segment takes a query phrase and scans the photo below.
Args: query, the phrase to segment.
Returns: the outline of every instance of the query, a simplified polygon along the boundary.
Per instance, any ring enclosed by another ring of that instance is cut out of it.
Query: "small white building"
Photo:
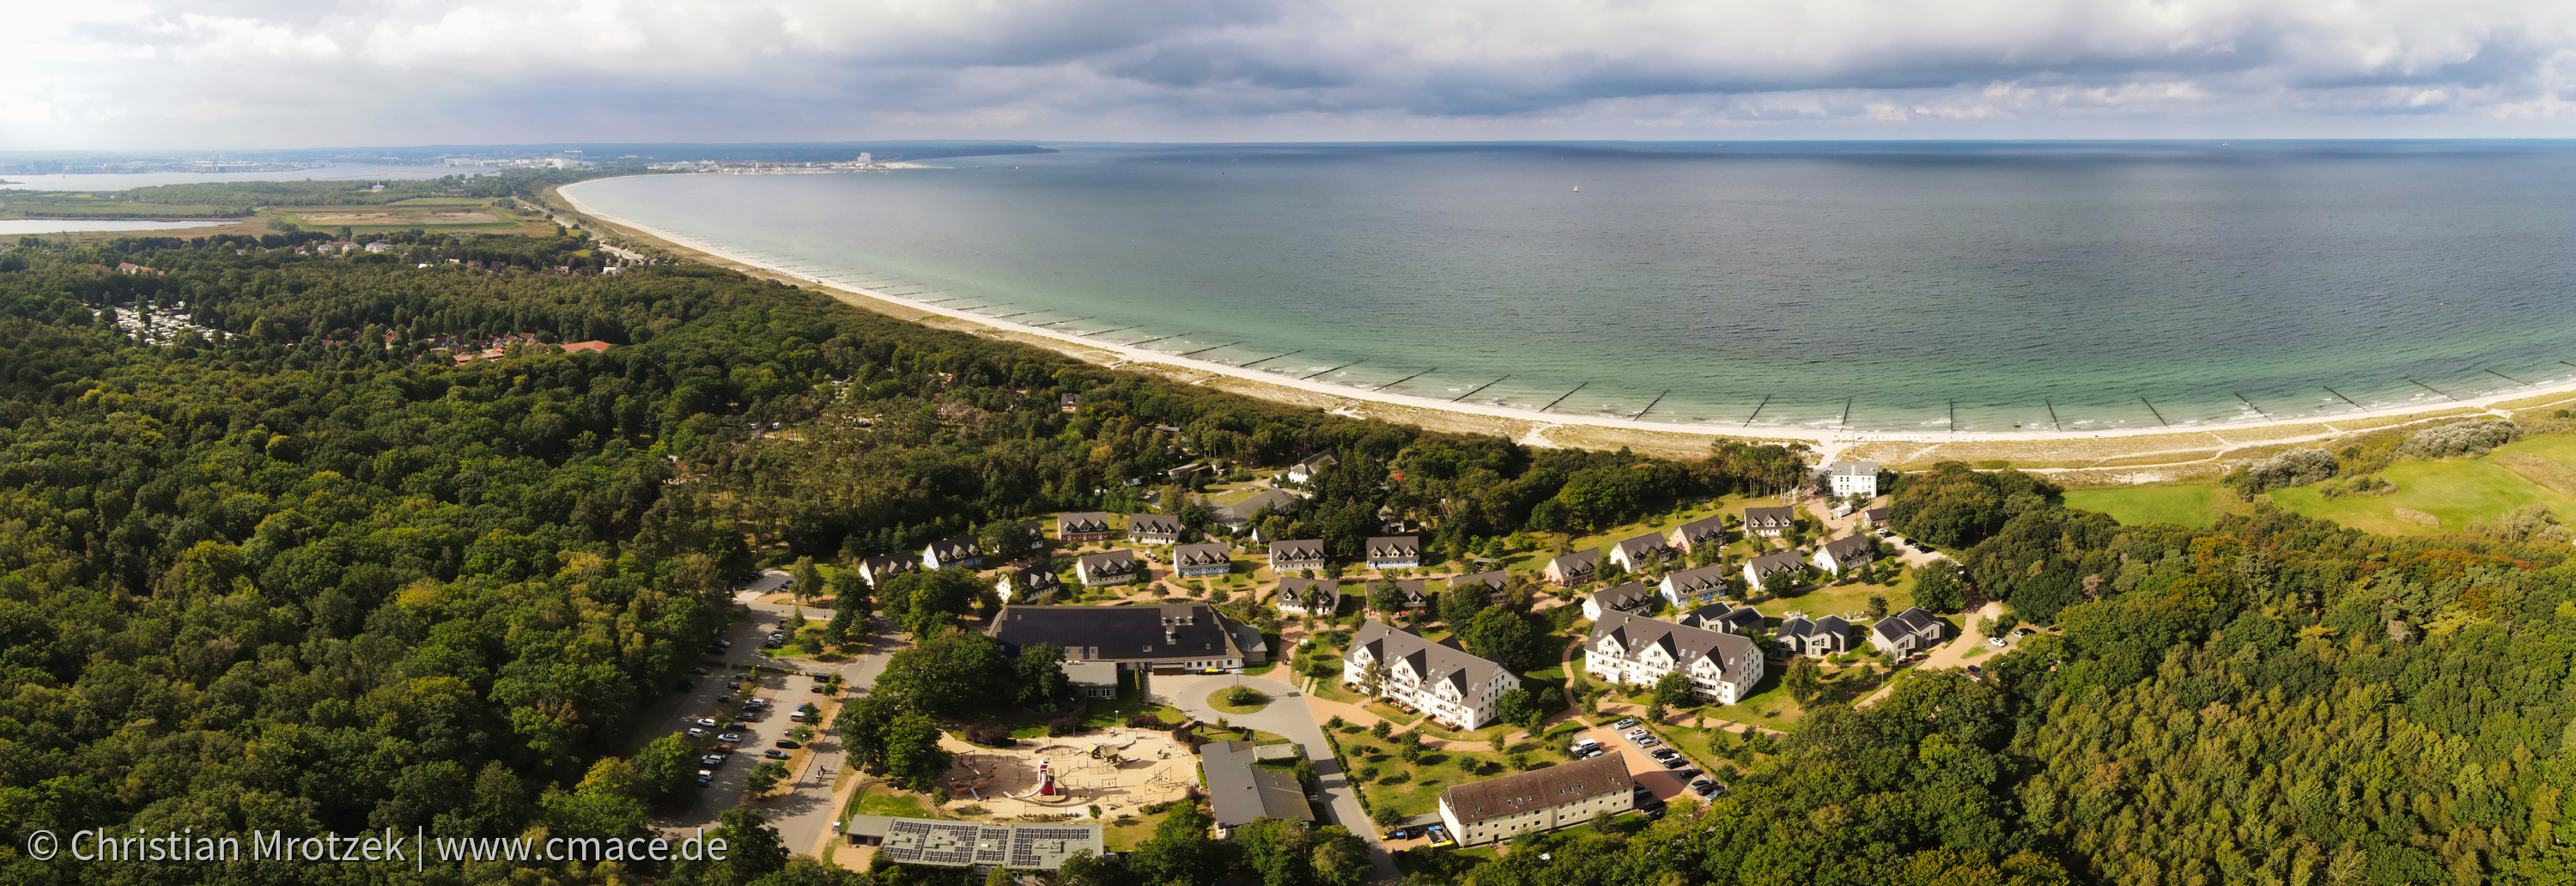
[[[1882,649],[1900,658],[1936,646],[1943,638],[1944,624],[1930,613],[1917,606],[1880,620],[1871,625],[1871,640]]]
[[[1755,558],[1747,562],[1744,568],[1744,575],[1749,589],[1760,589],[1764,587],[1764,579],[1775,573],[1790,573],[1794,578],[1803,579],[1806,563],[1795,551],[1785,551]]]
[[[1848,497],[1856,495],[1865,498],[1875,498],[1878,494],[1877,477],[1880,465],[1873,461],[1840,461],[1830,464],[1826,471],[1826,478],[1833,495],[1837,497]]]

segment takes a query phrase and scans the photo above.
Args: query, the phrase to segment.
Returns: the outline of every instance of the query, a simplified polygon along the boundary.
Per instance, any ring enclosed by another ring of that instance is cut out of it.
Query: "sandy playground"
[[[952,737],[943,738],[942,745],[958,756],[948,776],[950,793],[956,801],[981,803],[997,820],[1040,815],[1086,814],[1086,806],[1098,804],[1107,818],[1115,818],[1118,810],[1176,799],[1198,784],[1197,758],[1165,732],[1122,728],[1073,736],[1025,739],[1013,748],[988,748],[966,744]],[[1041,762],[1054,777],[1058,790],[1051,796],[1039,793]]]

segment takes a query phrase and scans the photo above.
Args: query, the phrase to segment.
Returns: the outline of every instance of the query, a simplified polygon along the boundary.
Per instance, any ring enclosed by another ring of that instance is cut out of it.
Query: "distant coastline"
[[[613,227],[697,252],[718,262],[786,280],[1059,346],[1055,349],[1080,357],[1079,351],[1116,355],[1115,365],[1174,367],[1357,404],[1380,404],[1418,413],[1496,419],[1545,428],[1615,429],[1619,436],[1669,437],[1703,442],[1725,439],[1802,442],[1830,456],[1844,453],[1903,461],[1896,453],[1914,451],[1939,459],[1929,450],[1975,443],[1980,455],[1988,451],[2026,449],[2050,464],[2062,464],[2068,456],[2049,444],[2086,443],[2080,462],[2119,462],[2141,482],[2157,479],[2155,461],[2135,462],[2123,453],[2192,453],[2188,463],[2213,463],[2230,451],[2328,439],[2414,421],[2520,408],[2576,400],[2576,380],[2532,386],[2454,402],[2418,402],[2322,417],[2263,420],[2188,427],[2151,427],[2074,431],[1851,430],[1766,427],[1740,430],[1685,424],[1642,424],[1615,416],[1558,413],[1467,403],[1313,381],[1091,339],[1078,335],[993,318],[805,275],[668,231],[599,212],[572,193],[576,188],[612,177],[566,185],[554,191],[576,211]],[[2210,444],[2174,442],[2204,438],[2220,443],[2216,452],[2197,452]],[[1309,404],[1315,397],[1269,397]],[[2084,467],[2111,470],[2110,464]]]

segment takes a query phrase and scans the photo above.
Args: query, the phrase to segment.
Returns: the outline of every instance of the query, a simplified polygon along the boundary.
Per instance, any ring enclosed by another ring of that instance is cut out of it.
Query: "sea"
[[[592,208],[786,269],[1004,319],[1317,382],[1559,415],[1605,416],[1652,426],[1908,433],[2208,427],[2270,419],[2313,418],[2488,395],[2576,378],[2576,142],[2057,142],[1054,145],[1055,154],[940,160],[942,168],[808,176],[662,175],[583,182],[573,192]]]

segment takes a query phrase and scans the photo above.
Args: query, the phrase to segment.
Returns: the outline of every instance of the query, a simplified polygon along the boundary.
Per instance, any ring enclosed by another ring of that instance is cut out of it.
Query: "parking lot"
[[[1679,777],[1679,773],[1698,770],[1695,764],[1678,769],[1668,768],[1652,756],[1652,751],[1668,746],[1641,747],[1624,737],[1624,733],[1636,725],[1624,728],[1609,724],[1585,730],[1580,734],[1599,743],[1607,753],[1620,754],[1627,762],[1628,770],[1638,785],[1648,789],[1656,800],[1670,802],[1674,797],[1688,794],[1687,779]],[[1677,749],[1686,756],[1705,756],[1703,748],[1695,755],[1688,749]]]

